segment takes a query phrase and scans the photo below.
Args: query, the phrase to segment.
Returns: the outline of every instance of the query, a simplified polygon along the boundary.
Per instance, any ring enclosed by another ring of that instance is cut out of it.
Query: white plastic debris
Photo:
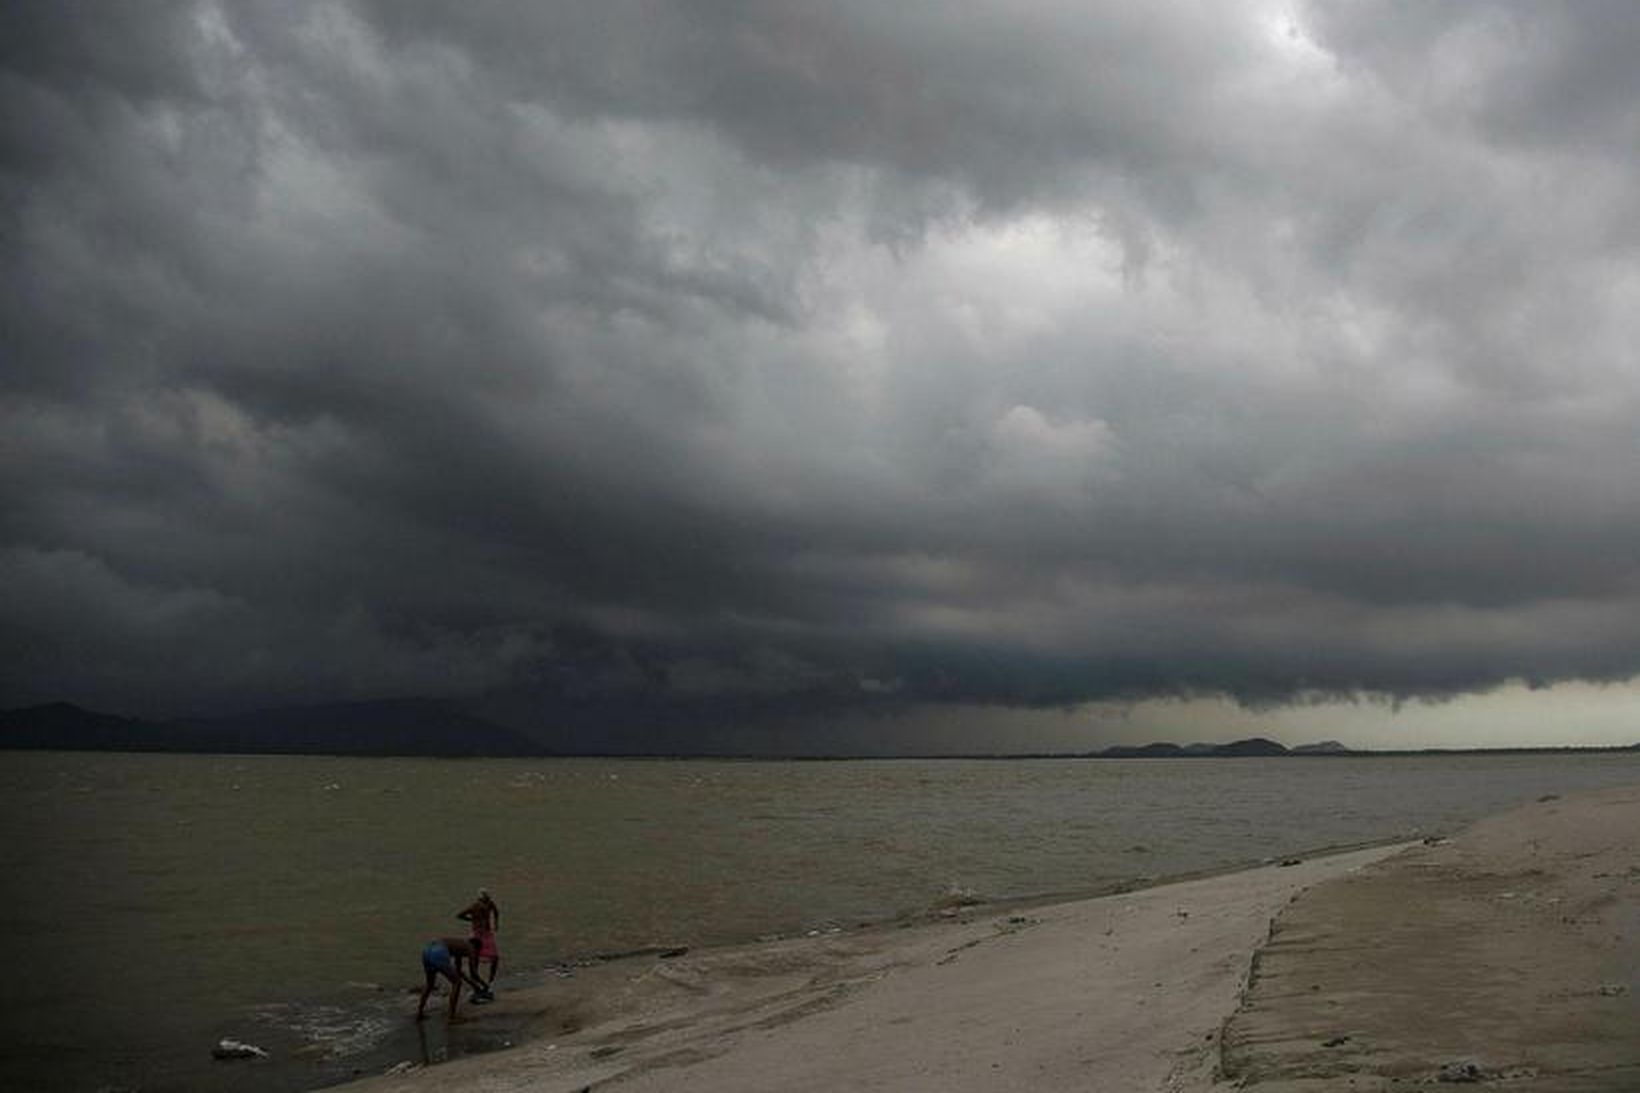
[[[244,1058],[269,1058],[268,1053],[257,1046],[224,1037],[212,1050],[213,1057],[220,1060]]]

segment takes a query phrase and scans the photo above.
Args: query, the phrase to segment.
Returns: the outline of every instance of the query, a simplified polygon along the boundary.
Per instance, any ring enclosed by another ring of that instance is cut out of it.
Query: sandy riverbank
[[[1636,928],[1640,921],[1640,789],[1543,802],[1474,827],[1440,845],[1363,850],[1099,898],[1005,912],[977,910],[947,921],[612,963],[536,989],[508,992],[456,1031],[463,1036],[489,1025],[528,1033],[521,1047],[349,1085],[350,1093],[444,1089],[553,1092],[597,1087],[632,1093],[666,1090],[1166,1090],[1255,1089],[1268,1093],[1337,1089],[1389,1089],[1436,1082],[1442,1067],[1472,1062],[1479,1076],[1531,1090],[1640,1090],[1640,1020],[1635,1008]]]
[[[1258,958],[1251,985],[1224,1033],[1223,1071],[1236,1087],[1264,1093],[1309,1093],[1342,1089],[1373,1093],[1468,1077],[1491,1088],[1540,1093],[1640,1092],[1640,787],[1552,798],[1474,825],[1448,841],[1415,847],[1382,864],[1307,891],[1280,916]]]

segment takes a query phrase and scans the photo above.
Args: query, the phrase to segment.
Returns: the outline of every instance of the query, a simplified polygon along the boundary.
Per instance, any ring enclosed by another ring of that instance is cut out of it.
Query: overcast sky
[[[1640,740],[1640,487],[1640,14],[1632,3],[1095,3],[1088,0],[183,3],[8,2],[0,15],[0,337],[0,705],[59,699],[145,716],[407,695],[483,697],[515,718],[689,711],[677,723],[778,720],[786,734],[845,720],[1014,744],[1152,733],[1205,739],[1305,716],[1289,742],[1327,735],[1331,710],[1364,742],[1425,742],[1418,718],[1443,718],[1440,742]],[[1541,729],[1498,727],[1529,707]]]

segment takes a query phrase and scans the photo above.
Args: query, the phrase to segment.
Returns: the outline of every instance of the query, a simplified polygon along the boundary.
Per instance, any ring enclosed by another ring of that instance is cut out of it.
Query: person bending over
[[[450,983],[449,1019],[455,1020],[463,980],[473,987],[475,1001],[488,999],[490,993],[484,984],[477,978],[479,945],[476,939],[442,937],[428,941],[421,952],[425,983],[419,999],[416,1021],[425,1019],[425,1008],[438,976],[443,975]],[[463,961],[471,969],[471,973],[463,969]]]

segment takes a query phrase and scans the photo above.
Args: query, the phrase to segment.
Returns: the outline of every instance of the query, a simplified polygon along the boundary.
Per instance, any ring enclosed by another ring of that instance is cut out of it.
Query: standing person
[[[499,908],[486,888],[480,888],[476,900],[466,908],[459,912],[457,917],[470,923],[473,935],[479,946],[478,955],[474,962],[474,974],[478,973],[478,960],[487,961],[489,966],[488,984],[493,984],[498,971],[499,961],[499,951],[496,939],[500,915]]]
[[[442,937],[428,941],[422,952],[422,962],[425,978],[425,984],[420,996],[416,1020],[424,1020],[426,1003],[433,990],[437,976],[442,975],[450,981],[449,1019],[455,1020],[462,982],[466,980],[473,988],[475,1002],[488,999],[489,991],[477,977],[479,947],[476,939]],[[471,967],[471,974],[463,970],[463,960]]]

